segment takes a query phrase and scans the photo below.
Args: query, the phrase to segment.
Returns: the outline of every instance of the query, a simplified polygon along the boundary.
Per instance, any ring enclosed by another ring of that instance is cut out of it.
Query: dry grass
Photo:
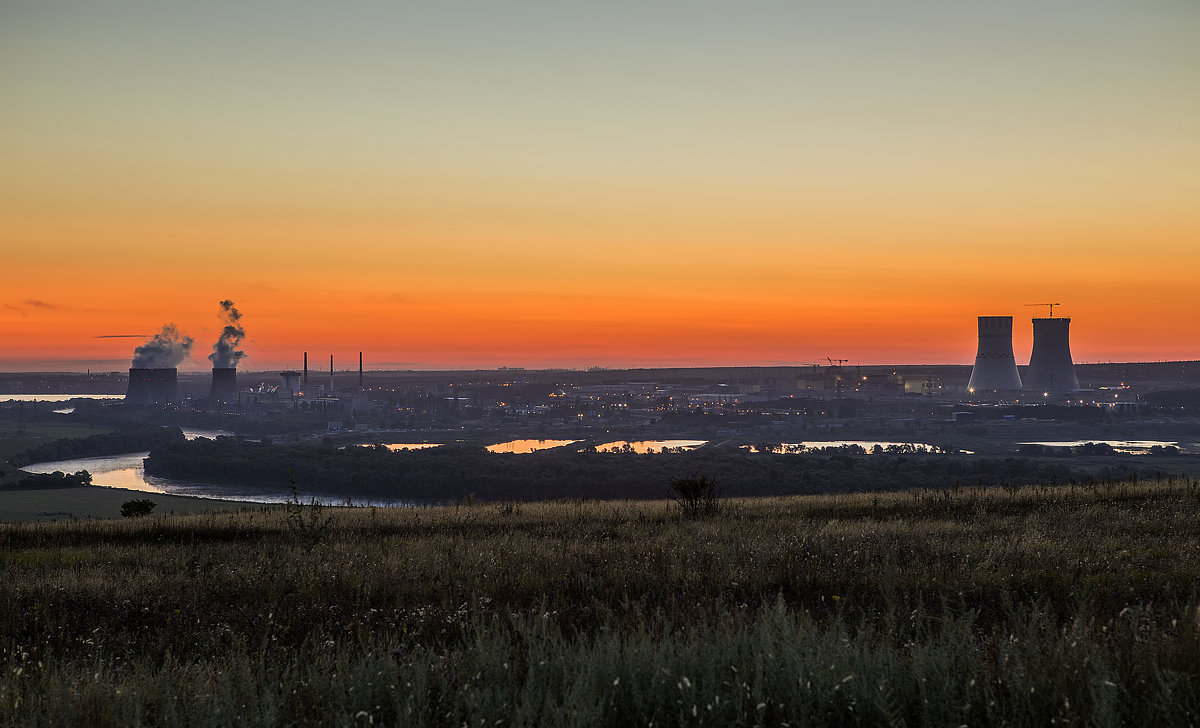
[[[1082,488],[1028,488],[744,500],[727,502],[715,517],[687,518],[670,502],[500,504],[418,509],[302,509],[158,517],[121,521],[0,525],[0,566],[6,610],[0,613],[0,723],[69,723],[94,714],[98,725],[453,724],[503,721],[521,724],[713,723],[847,725],[1071,722],[1114,726],[1141,719],[1181,725],[1200,721],[1197,589],[1200,579],[1200,481],[1179,480]]]

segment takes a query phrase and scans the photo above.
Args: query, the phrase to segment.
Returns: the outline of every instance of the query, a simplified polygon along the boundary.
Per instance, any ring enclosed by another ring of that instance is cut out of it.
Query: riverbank
[[[17,522],[121,518],[121,505],[128,500],[147,498],[157,503],[154,514],[183,514],[268,508],[273,507],[251,502],[187,497],[99,486],[35,489],[0,489],[0,522]]]

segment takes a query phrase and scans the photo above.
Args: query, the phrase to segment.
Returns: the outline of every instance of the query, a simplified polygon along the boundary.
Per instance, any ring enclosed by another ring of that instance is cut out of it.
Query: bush
[[[149,499],[133,499],[123,503],[120,510],[122,517],[137,517],[149,515],[153,511],[156,506],[155,502]]]
[[[675,492],[677,501],[683,509],[684,514],[690,517],[718,512],[720,506],[719,497],[716,481],[706,475],[693,475],[686,477],[674,479],[671,483],[671,488]]]

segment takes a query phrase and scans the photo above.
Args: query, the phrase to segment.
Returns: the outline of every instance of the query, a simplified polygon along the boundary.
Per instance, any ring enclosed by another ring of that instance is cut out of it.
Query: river
[[[51,473],[56,471],[71,473],[86,469],[92,476],[94,485],[154,493],[267,504],[280,504],[288,501],[292,494],[232,485],[223,485],[150,476],[144,472],[144,461],[149,452],[129,453],[46,462],[24,466],[23,470],[33,473]],[[207,438],[234,434],[225,431],[183,428],[186,439]],[[347,498],[316,494],[316,500],[324,504],[346,504]],[[395,506],[409,503],[374,501],[352,499],[353,505]],[[301,498],[307,503],[312,494],[300,493]]]

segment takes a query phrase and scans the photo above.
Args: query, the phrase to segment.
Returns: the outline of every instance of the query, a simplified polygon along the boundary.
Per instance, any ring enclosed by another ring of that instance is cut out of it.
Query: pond
[[[384,447],[394,452],[400,451],[419,450],[440,447],[442,443],[433,443],[423,442],[421,443],[385,443]]]
[[[1100,444],[1109,445],[1116,452],[1126,454],[1148,454],[1153,447],[1179,447],[1179,443],[1175,441],[1131,440],[1076,440],[1074,441],[1048,441],[1019,443],[1023,445],[1037,445],[1045,447],[1066,448],[1072,448],[1092,444]],[[1184,447],[1179,449],[1184,452]]]
[[[630,452],[639,454],[660,453],[666,449],[687,451],[693,450],[706,444],[708,440],[694,440],[675,439],[671,440],[653,440],[631,441],[624,440],[605,443],[596,447],[597,452]]]
[[[518,439],[487,446],[486,451],[494,453],[505,453],[526,454],[542,450],[561,447],[575,443],[580,441],[578,440],[528,439]]]
[[[835,441],[808,441],[797,443],[764,443],[742,446],[754,454],[762,451],[761,445],[767,445],[773,453],[797,453],[805,451],[815,451],[824,449],[856,446],[860,447],[869,453],[877,446],[885,450],[893,448],[918,452],[932,452],[938,449],[934,446],[926,443],[906,442],[843,440]]]

